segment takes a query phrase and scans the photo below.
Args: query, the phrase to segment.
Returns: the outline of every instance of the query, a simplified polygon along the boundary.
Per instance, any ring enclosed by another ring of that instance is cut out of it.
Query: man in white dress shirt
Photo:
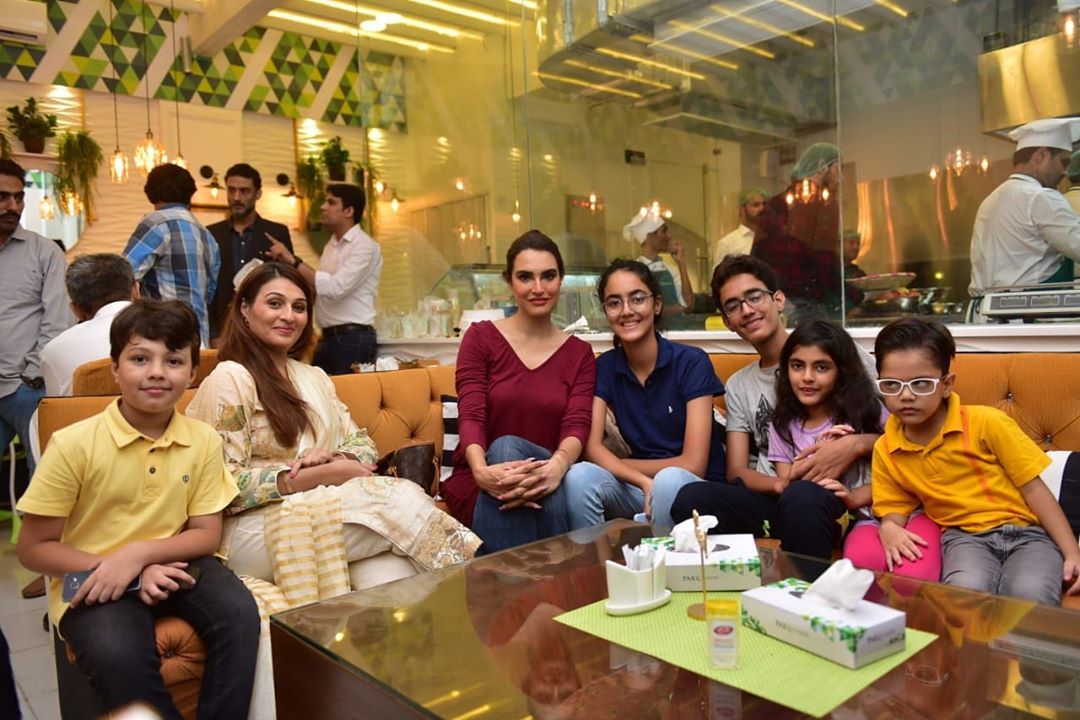
[[[79,322],[52,339],[42,350],[40,368],[45,384],[46,396],[70,396],[72,392],[72,377],[76,368],[85,363],[110,356],[110,331],[113,318],[133,301],[139,299],[139,287],[134,277],[130,263],[122,256],[110,252],[78,256],[66,270],[65,280],[71,308]]]
[[[1080,137],[1080,121],[1067,119],[1045,119],[1031,122],[1012,131],[1009,136],[1018,142],[1013,159],[1014,172],[982,202],[976,216],[971,246],[972,278],[968,293],[974,298],[983,296],[989,288],[1063,281],[1073,279],[1073,261],[1080,259],[1080,218],[1056,187],[1064,175],[1071,156],[1072,146]]]
[[[365,197],[362,189],[352,184],[335,183],[327,186],[326,200],[322,206],[323,223],[332,233],[332,237],[324,249],[318,271],[299,259],[281,243],[273,240],[268,254],[274,261],[295,265],[316,291],[315,319],[323,332],[312,363],[332,375],[351,373],[353,363],[374,363],[376,356],[376,335],[374,327],[378,286],[383,263],[379,244],[361,229],[359,223],[365,207]]]
[[[728,255],[741,255],[750,253],[757,227],[757,218],[764,208],[767,198],[766,191],[760,188],[755,187],[742,190],[738,196],[738,214],[740,223],[738,227],[717,241],[713,248],[712,263],[714,268]]]

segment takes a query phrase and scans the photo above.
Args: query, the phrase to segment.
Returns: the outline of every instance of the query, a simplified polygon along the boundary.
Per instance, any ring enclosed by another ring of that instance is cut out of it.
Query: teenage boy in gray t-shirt
[[[671,510],[676,523],[691,516],[693,510],[718,517],[720,524],[717,532],[745,532],[779,538],[785,551],[819,557],[829,557],[841,534],[837,519],[847,510],[843,502],[817,482],[840,477],[857,459],[870,459],[876,434],[851,435],[807,448],[792,466],[792,476],[809,482],[792,482],[777,496],[775,471],[768,459],[768,430],[775,404],[775,381],[781,350],[788,336],[780,317],[786,301],[772,269],[760,259],[747,255],[731,255],[717,266],[712,281],[713,294],[729,328],[753,346],[762,359],[735,372],[726,383],[727,429],[727,483],[694,483],[681,489]],[[872,357],[860,348],[862,360],[872,378],[877,377]]]

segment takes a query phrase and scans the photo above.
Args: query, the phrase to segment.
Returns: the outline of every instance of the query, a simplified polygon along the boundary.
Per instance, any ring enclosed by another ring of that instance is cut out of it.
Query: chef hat
[[[829,143],[821,142],[812,145],[805,150],[791,173],[791,180],[802,180],[818,173],[839,160],[839,150],[837,146]]]
[[[657,230],[664,225],[666,221],[658,213],[648,210],[647,211],[638,213],[623,229],[623,236],[628,241],[635,241],[638,243],[643,243],[648,235]]]
[[[1080,149],[1072,154],[1069,165],[1066,170],[1066,174],[1070,179],[1080,177]]]
[[[1080,120],[1067,118],[1060,119],[1041,119],[1030,122],[1009,132],[1009,137],[1017,142],[1017,150],[1032,147],[1046,147],[1072,151],[1072,145],[1080,139]]]

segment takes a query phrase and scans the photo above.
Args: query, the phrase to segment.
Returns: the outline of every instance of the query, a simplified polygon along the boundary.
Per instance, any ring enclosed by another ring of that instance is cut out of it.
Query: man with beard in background
[[[210,310],[211,332],[211,344],[215,346],[222,329],[221,325],[234,294],[234,277],[241,267],[253,259],[270,260],[265,254],[271,247],[269,238],[279,241],[292,253],[293,248],[289,231],[286,225],[265,219],[255,211],[256,202],[260,199],[262,182],[260,173],[249,164],[241,163],[231,166],[226,172],[225,181],[231,218],[212,224],[208,228],[219,245],[221,261],[217,284],[217,291]]]

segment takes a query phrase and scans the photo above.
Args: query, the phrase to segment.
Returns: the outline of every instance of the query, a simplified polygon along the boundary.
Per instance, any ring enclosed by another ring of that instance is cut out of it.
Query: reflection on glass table
[[[279,716],[293,718],[354,717],[481,718],[781,718],[798,716],[794,711],[554,622],[553,617],[606,597],[604,560],[621,558],[621,545],[635,544],[650,533],[647,526],[617,521],[482,558],[465,565],[415,577],[274,616],[271,626]],[[1080,710],[1080,625],[1074,612],[882,574],[866,597],[906,611],[908,626],[936,633],[938,640],[841,706],[835,717],[974,718],[1022,711],[1049,717],[1075,717]],[[828,563],[760,546],[763,583],[794,576],[813,580]]]

